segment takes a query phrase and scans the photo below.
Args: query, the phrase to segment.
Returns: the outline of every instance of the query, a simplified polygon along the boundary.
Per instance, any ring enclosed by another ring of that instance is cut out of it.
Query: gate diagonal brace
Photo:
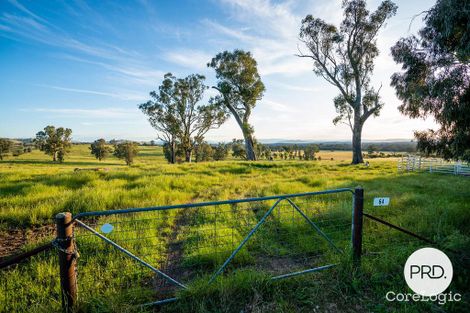
[[[312,221],[300,210],[296,204],[292,202],[289,198],[283,197],[277,200],[274,204],[264,215],[248,234],[239,245],[226,260],[223,264],[212,276],[209,281],[211,284],[215,279],[216,277],[220,275],[241,249],[246,243],[266,220],[268,217],[281,201],[287,200],[292,207],[304,217],[307,221],[322,237],[328,241],[328,242],[337,252],[342,254],[342,251],[337,247],[334,244],[328,236],[322,232],[318,226]],[[278,279],[282,277],[275,277]],[[326,268],[331,266],[327,266]]]
[[[171,283],[182,288],[187,289],[187,287],[183,284],[174,279],[156,268],[149,264],[119,245],[113,241],[102,235],[89,226],[77,219],[75,220],[78,224],[98,237],[116,248],[117,249],[143,265],[162,277]]]
[[[217,276],[219,276],[240,250],[258,229],[266,220],[269,215],[271,214],[274,209],[284,198],[279,198],[274,204],[264,215],[249,233],[227,259],[221,267],[215,272],[211,278],[210,277],[209,283],[213,282]]]

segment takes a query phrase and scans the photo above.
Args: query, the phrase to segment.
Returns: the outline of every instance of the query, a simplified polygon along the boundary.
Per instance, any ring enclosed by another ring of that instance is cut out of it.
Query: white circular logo
[[[450,260],[444,252],[434,248],[422,248],[411,254],[407,260],[404,269],[404,276],[408,286],[417,294],[424,296],[433,296],[442,293],[451,284],[453,273],[453,268]]]

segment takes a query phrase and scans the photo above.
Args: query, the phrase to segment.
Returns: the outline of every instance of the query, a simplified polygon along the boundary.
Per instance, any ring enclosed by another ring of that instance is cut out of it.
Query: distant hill
[[[261,139],[260,142],[274,148],[285,146],[293,146],[295,145],[300,148],[310,144],[315,144],[319,146],[321,150],[328,150],[351,151],[352,147],[351,142],[346,140],[342,141],[340,140],[336,141],[306,140],[271,139],[270,139]],[[416,152],[416,142],[410,140],[398,139],[386,139],[382,140],[363,140],[362,147],[365,152],[372,145],[375,151],[404,152]],[[33,138],[17,138],[12,140],[21,142],[25,145],[31,145]],[[74,141],[74,144],[87,144],[91,142],[83,141]],[[145,145],[150,144],[150,141],[137,141]],[[154,144],[159,145],[163,143],[159,140],[154,140]],[[113,140],[118,143],[124,141],[124,139]],[[217,142],[213,141],[209,141],[210,144],[216,144]]]
[[[373,146],[375,151],[402,152],[416,152],[416,142],[408,141],[390,141],[386,140],[384,141],[366,141],[362,143],[362,147],[364,151],[368,150],[370,146]],[[315,144],[319,146],[320,150],[350,151],[352,150],[352,146],[351,142],[341,141],[322,142],[308,141],[292,141],[288,141],[269,143],[264,143],[271,147],[293,146],[294,144],[300,148],[306,145],[311,144]]]

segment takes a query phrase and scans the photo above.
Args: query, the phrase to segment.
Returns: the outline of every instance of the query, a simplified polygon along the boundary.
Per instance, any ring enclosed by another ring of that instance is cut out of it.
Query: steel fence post
[[[362,250],[362,243],[363,221],[364,192],[362,187],[355,188],[354,197],[353,217],[352,224],[352,239],[353,261],[355,266],[360,266]]]
[[[73,236],[73,229],[72,214],[68,212],[57,214],[55,218],[56,221],[57,231],[56,245],[58,249],[58,253],[60,272],[60,279],[62,298],[62,307],[65,312],[72,312],[77,300],[77,296],[78,290],[77,285],[76,264],[77,260],[76,255],[75,244]]]

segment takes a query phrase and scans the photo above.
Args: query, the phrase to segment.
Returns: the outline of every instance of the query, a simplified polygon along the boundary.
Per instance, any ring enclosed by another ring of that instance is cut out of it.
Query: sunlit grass
[[[229,267],[224,277],[209,287],[205,283],[273,203],[267,202],[257,203],[256,207],[239,205],[211,206],[192,211],[185,217],[175,210],[161,215],[149,213],[84,220],[97,229],[106,221],[116,227],[109,237],[153,265],[163,264],[169,256],[166,248],[168,236],[180,242],[182,269],[198,269],[198,275],[188,291],[180,294],[181,302],[164,306],[163,311],[233,312],[252,311],[310,312],[319,305],[319,311],[346,311],[354,304],[352,311],[413,311],[427,312],[435,308],[430,304],[409,304],[411,309],[384,302],[385,291],[407,291],[401,276],[404,261],[411,251],[420,244],[382,226],[370,222],[365,224],[363,272],[359,273],[351,270],[348,257],[351,208],[350,196],[315,197],[306,202],[295,200],[347,255],[339,257],[328,246],[292,208],[286,205],[280,206],[240,252]],[[166,163],[159,147],[142,147],[134,166],[126,167],[123,162],[112,157],[100,163],[90,155],[85,145],[77,145],[63,164],[53,164],[47,156],[38,151],[0,162],[0,233],[54,223],[53,217],[57,212],[69,211],[73,213],[251,197],[256,197],[359,186],[364,187],[366,211],[439,242],[444,247],[465,251],[470,249],[470,182],[469,178],[429,174],[398,174],[395,159],[372,159],[369,165],[350,166],[350,152],[320,152],[321,161],[261,161],[253,163],[235,160],[190,164],[171,165]],[[151,273],[97,238],[82,230],[76,230],[80,250],[79,271],[80,308],[87,312],[140,311],[133,305],[163,297],[153,286],[156,282]],[[0,273],[0,312],[28,311],[48,312],[60,310],[56,252],[52,251],[35,257],[29,262]],[[258,261],[283,255],[322,252],[329,261],[342,263],[340,267],[324,272],[273,284],[269,280],[269,274],[258,270]],[[463,277],[453,283],[451,289],[466,292],[468,304],[468,274],[456,265],[456,275]],[[391,206],[374,208],[371,200],[377,196],[391,196]],[[37,239],[33,237],[27,248],[52,237]],[[449,304],[444,308],[451,312],[459,304]]]

